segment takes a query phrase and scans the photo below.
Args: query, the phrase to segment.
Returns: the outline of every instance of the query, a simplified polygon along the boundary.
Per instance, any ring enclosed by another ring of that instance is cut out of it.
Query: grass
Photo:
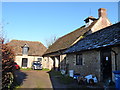
[[[48,90],[45,88],[34,88],[36,89],[32,89],[35,90]],[[51,90],[52,90],[52,89],[51,88]]]
[[[43,68],[42,71],[51,71],[49,69]]]
[[[51,75],[56,76],[61,76],[61,73],[58,71],[51,70],[50,73]]]
[[[61,83],[66,84],[72,84],[70,83],[74,82],[73,78],[72,78],[68,76],[64,76],[62,75],[59,79]]]
[[[63,75],[59,72],[61,71],[51,71],[51,76],[52,74],[55,78],[56,76],[56,78],[60,83],[65,84],[69,84],[74,83],[74,82],[73,78],[72,78],[68,76]]]
[[[30,68],[20,68],[20,70],[27,70],[28,71],[33,69]]]
[[[20,86],[16,86],[14,90],[16,90],[20,88]]]
[[[20,68],[20,70],[24,70],[29,71],[34,69],[28,68]],[[35,70],[38,71],[51,71],[48,69],[44,68],[41,70]]]

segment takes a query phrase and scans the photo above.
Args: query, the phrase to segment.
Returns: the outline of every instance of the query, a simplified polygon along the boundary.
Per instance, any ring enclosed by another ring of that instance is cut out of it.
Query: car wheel
[[[90,85],[94,85],[94,80],[92,79],[90,79],[89,82]]]
[[[33,70],[35,70],[35,67],[33,67]]]
[[[32,67],[32,70],[34,70],[34,67]]]

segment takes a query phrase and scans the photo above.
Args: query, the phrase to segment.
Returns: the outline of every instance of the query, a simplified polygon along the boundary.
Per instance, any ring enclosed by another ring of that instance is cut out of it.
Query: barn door
[[[27,67],[27,65],[28,59],[26,58],[22,58],[22,67]]]
[[[101,71],[103,79],[104,80],[111,79],[112,77],[112,72],[111,59],[111,50],[109,49],[103,49],[105,50],[101,50]]]

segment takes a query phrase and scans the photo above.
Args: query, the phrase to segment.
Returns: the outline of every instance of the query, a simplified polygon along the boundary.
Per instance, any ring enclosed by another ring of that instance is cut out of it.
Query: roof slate
[[[22,55],[22,48],[25,44],[29,46],[29,48],[28,55],[33,56],[31,55],[38,56],[42,56],[43,54],[47,49],[41,42],[33,41],[29,41],[17,40],[13,40],[9,42],[8,45],[12,47],[16,55]]]
[[[65,53],[70,53],[77,52],[85,50],[89,50],[98,48],[103,47],[114,45],[119,45],[120,43],[120,22],[116,24],[115,24],[100,30],[94,33],[87,36],[81,40],[76,43],[76,44],[72,46],[67,50],[66,49]]]
[[[70,47],[79,37],[83,35],[90,30],[97,21],[98,20],[94,20],[94,22],[92,22],[90,26],[86,27],[85,26],[85,25],[68,34],[63,36],[64,37],[59,38],[55,43],[52,43],[54,44],[50,46],[44,54],[44,55],[59,51],[60,50],[64,50]]]

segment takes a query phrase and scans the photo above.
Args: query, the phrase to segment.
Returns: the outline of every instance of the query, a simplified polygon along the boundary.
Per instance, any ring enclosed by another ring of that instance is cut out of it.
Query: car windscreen
[[[40,65],[40,63],[33,63],[33,65]]]

